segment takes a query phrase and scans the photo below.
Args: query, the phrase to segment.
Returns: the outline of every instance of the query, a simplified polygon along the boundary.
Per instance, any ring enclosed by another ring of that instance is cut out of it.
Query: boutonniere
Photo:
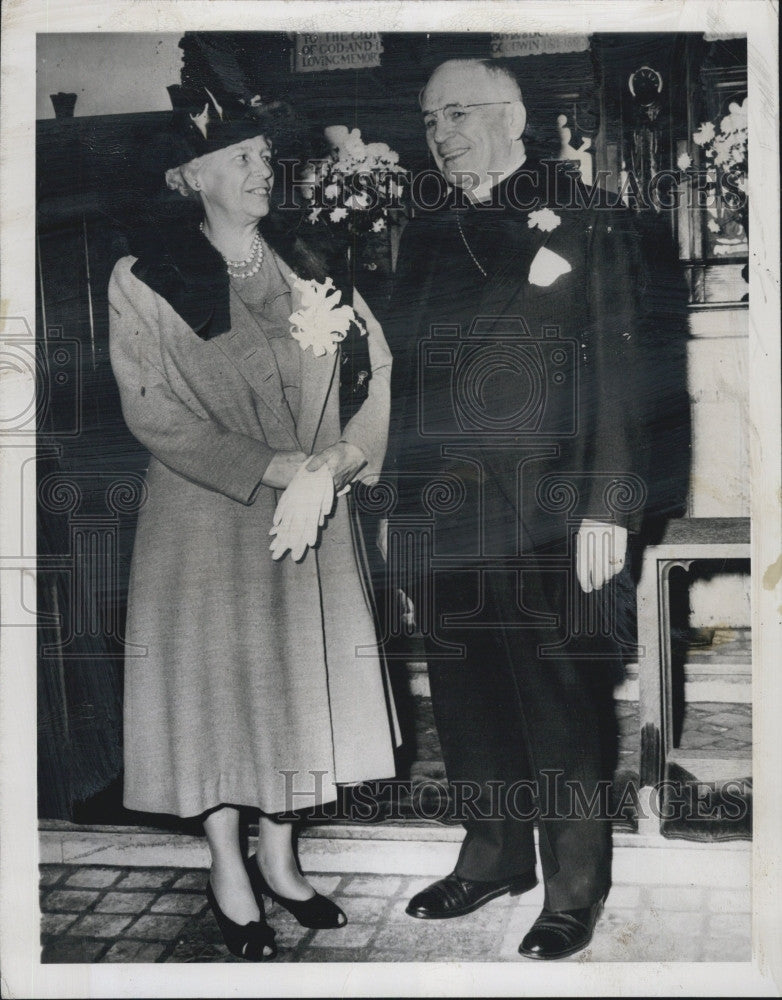
[[[561,224],[561,218],[549,208],[544,208],[530,213],[528,219],[528,226],[531,228],[538,228],[544,232],[551,232]]]
[[[355,324],[362,336],[367,334],[363,322],[350,305],[340,304],[342,293],[336,288],[332,279],[328,276],[323,282],[302,279],[292,274],[290,280],[292,290],[298,299],[298,308],[289,316],[291,334],[300,344],[303,351],[310,347],[316,357],[335,353],[339,344],[348,334],[351,324]]]

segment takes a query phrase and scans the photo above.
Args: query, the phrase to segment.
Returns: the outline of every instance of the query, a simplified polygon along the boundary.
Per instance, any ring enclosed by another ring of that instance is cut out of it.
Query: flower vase
[[[382,313],[390,297],[392,279],[390,230],[386,228],[379,232],[364,232],[355,235],[349,253],[352,249],[353,260],[349,260],[355,285],[375,313]]]
[[[74,111],[77,98],[77,93],[58,92],[58,93],[49,95],[53,105],[56,119],[74,117]]]

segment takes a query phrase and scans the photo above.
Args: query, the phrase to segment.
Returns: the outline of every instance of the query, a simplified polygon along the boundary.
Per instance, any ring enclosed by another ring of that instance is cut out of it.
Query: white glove
[[[609,523],[586,519],[581,522],[578,532],[576,543],[576,572],[582,590],[587,593],[600,589],[623,568],[626,559],[628,534],[626,528]]]
[[[303,464],[294,476],[278,502],[269,534],[274,536],[270,548],[274,560],[278,560],[290,549],[293,561],[301,560],[308,547],[314,546],[317,542],[320,529],[333,508],[335,496],[332,476],[326,464],[314,471],[309,471]]]

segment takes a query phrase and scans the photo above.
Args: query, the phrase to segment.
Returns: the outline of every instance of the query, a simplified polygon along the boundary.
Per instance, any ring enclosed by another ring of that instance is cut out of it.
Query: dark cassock
[[[460,802],[467,833],[455,871],[461,878],[489,882],[515,878],[535,870],[533,826],[538,821],[546,909],[567,910],[594,905],[609,889],[611,842],[606,791],[617,753],[612,690],[623,656],[627,655],[628,574],[625,569],[599,590],[584,593],[575,573],[575,534],[585,518],[637,530],[643,514],[649,456],[645,430],[645,320],[640,303],[646,272],[632,212],[594,201],[598,195],[548,164],[528,159],[492,189],[490,202],[476,204],[455,188],[445,206],[418,213],[402,234],[393,299],[384,326],[394,358],[391,455],[387,470],[399,496],[390,517],[389,564],[416,607],[416,621],[424,634],[434,712],[453,795]]]

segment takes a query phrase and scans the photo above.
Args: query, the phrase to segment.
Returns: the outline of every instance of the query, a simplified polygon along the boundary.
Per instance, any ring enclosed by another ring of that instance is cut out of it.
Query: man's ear
[[[520,139],[524,131],[526,124],[526,110],[524,104],[519,100],[511,105],[508,109],[510,113],[509,120],[509,128],[512,140]]]

